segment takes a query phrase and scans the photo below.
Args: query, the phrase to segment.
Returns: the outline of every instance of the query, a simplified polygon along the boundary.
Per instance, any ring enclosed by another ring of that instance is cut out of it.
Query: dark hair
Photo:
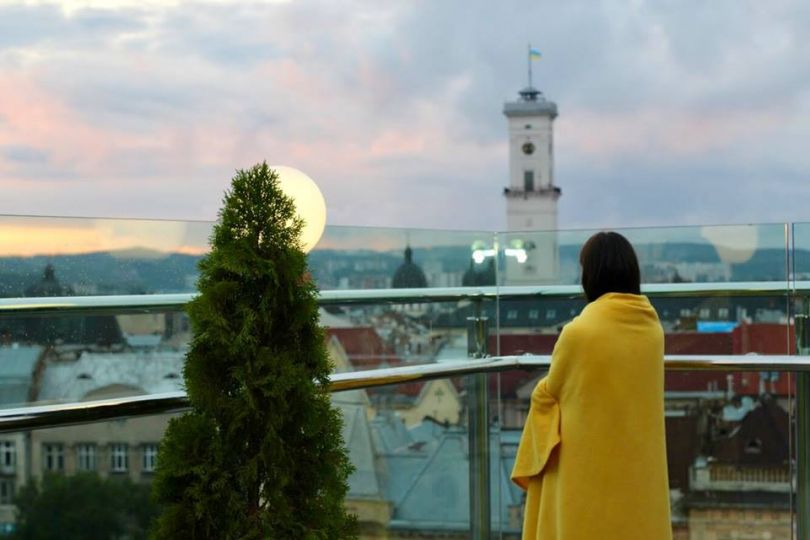
[[[580,262],[582,269],[582,285],[588,302],[594,301],[605,293],[614,292],[636,294],[640,294],[640,272],[638,260],[632,245],[625,237],[615,232],[600,232],[588,238],[580,253]]]

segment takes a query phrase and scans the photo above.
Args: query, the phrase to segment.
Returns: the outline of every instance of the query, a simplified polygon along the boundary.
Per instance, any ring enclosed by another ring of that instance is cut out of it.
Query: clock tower
[[[504,239],[506,259],[506,284],[519,285],[550,283],[557,279],[559,266],[557,239],[557,203],[562,191],[555,183],[553,165],[553,122],[558,113],[556,103],[546,100],[540,91],[530,85],[519,92],[519,97],[516,101],[506,102],[503,111],[508,123],[509,139],[509,160],[510,182],[503,192],[506,199],[507,211],[508,236]]]

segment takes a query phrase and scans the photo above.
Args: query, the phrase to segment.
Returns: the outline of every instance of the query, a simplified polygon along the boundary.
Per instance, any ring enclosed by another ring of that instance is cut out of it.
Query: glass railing
[[[359,516],[364,538],[420,537],[520,537],[523,495],[508,479],[533,387],[546,368],[559,330],[585,306],[577,285],[579,248],[593,231],[510,233],[433,231],[330,227],[310,259],[312,274],[322,290],[321,319],[336,372],[332,379],[334,401],[344,414],[344,433],[356,471],[350,481],[349,507]],[[35,485],[54,490],[111,490],[93,477],[149,483],[155,448],[169,417],[185,407],[181,369],[191,330],[181,306],[193,296],[197,262],[204,253],[211,223],[156,222],[0,217],[0,466],[0,531],[15,528],[15,507],[36,508]],[[676,538],[795,538],[807,514],[803,428],[801,381],[810,364],[797,354],[796,314],[804,314],[810,263],[810,226],[779,224],[622,230],[638,250],[645,291],[652,299],[666,333],[666,420],[673,527]],[[127,534],[136,539],[152,508],[137,514],[137,496],[132,495]],[[52,472],[67,481],[46,480]]]

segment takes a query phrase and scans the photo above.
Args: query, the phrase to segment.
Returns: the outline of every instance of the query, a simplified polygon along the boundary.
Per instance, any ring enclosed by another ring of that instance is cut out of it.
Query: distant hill
[[[137,256],[133,257],[134,251],[125,252],[105,252],[74,255],[22,257],[0,257],[0,296],[5,297],[21,296],[26,288],[41,279],[45,266],[50,263],[55,267],[56,277],[61,283],[73,286],[79,294],[83,290],[96,290],[98,294],[129,294],[193,292],[193,282],[196,275],[199,256],[180,254],[163,254],[156,252],[137,251]]]
[[[92,253],[79,255],[22,257],[0,257],[0,297],[20,297],[26,288],[40,280],[47,263],[54,264],[57,279],[74,288],[78,294],[133,294],[193,292],[200,256],[163,253],[136,248],[125,251]],[[341,283],[370,283],[356,286],[379,286],[391,277],[403,260],[401,251],[342,250],[315,250],[310,255],[310,269],[317,283],[324,289],[334,288]],[[718,253],[711,245],[692,243],[650,243],[635,246],[643,265],[687,263],[721,263]],[[731,276],[734,281],[786,280],[785,252],[779,249],[759,249],[746,263],[731,265]],[[469,267],[471,258],[470,247],[461,245],[413,249],[413,260],[429,274],[437,272],[461,274]],[[559,250],[562,283],[574,283],[578,274],[579,245],[562,245]],[[798,250],[795,254],[796,273],[810,275],[810,251]]]

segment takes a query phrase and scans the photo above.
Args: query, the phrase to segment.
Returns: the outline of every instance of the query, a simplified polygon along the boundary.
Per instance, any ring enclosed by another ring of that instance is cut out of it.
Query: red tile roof
[[[326,328],[327,336],[334,336],[346,352],[355,370],[375,369],[387,365],[393,367],[403,363],[391,346],[386,343],[372,326],[361,326],[359,327],[337,328]]]

